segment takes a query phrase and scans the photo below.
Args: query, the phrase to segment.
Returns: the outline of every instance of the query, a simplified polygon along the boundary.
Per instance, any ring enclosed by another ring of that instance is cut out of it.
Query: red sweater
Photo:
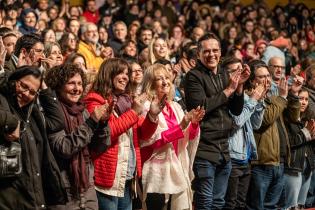
[[[136,154],[137,172],[138,177],[141,177],[142,173],[141,162],[140,150],[139,143],[139,139],[148,140],[154,133],[157,127],[157,124],[150,121],[148,117],[144,118],[137,115],[136,112],[131,109],[118,117],[111,114],[108,121],[110,129],[111,141],[111,145],[105,152],[98,156],[94,156],[94,165],[95,185],[105,188],[109,188],[113,186],[116,170],[118,158],[118,137],[132,127],[133,129],[133,142]],[[90,92],[84,99],[85,104],[87,109],[89,113],[93,112],[95,107],[105,104],[108,101],[100,95],[94,92]],[[92,153],[93,158],[93,150]]]

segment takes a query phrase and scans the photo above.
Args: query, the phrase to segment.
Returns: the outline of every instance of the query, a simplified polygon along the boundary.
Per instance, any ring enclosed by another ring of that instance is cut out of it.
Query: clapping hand
[[[243,84],[247,81],[250,76],[251,70],[250,72],[250,67],[246,64],[244,64],[243,67],[243,71],[241,71],[240,79],[239,80],[239,84]]]
[[[108,104],[104,104],[104,105],[99,106],[95,108],[91,115],[91,117],[94,121],[98,123],[101,120],[106,121],[104,120],[108,119],[109,115],[107,111],[109,106]]]
[[[142,113],[143,109],[144,102],[147,100],[147,94],[145,93],[142,94],[138,96],[135,96],[133,99],[132,109],[139,115]]]
[[[154,96],[151,102],[150,107],[149,113],[152,118],[156,119],[159,114],[163,109],[165,105],[167,96],[166,93],[162,98],[160,101],[157,96]]]
[[[290,89],[291,93],[292,93],[297,96],[298,96],[298,94],[302,87],[304,83],[304,78],[300,76],[297,76],[297,75],[293,78],[293,82],[291,86],[290,85]]]
[[[255,88],[252,91],[250,96],[251,98],[256,100],[256,101],[260,100],[264,98],[266,94],[266,88],[265,84],[261,83],[263,84],[256,84]]]
[[[190,122],[195,124],[202,120],[205,114],[205,110],[199,106],[195,109],[193,109],[186,113],[180,124],[180,126],[182,130],[186,129]]]
[[[279,96],[284,97],[282,98],[287,98],[288,94],[288,84],[286,79],[285,78],[281,78],[278,86]]]

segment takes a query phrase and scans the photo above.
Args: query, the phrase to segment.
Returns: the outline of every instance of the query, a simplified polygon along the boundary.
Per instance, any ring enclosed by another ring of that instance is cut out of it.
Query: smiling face
[[[58,66],[56,65],[61,65],[63,62],[63,57],[60,49],[59,46],[55,45],[53,45],[51,49],[51,52],[49,56],[47,57],[55,61],[55,65]]]
[[[40,78],[37,78],[32,75],[27,75],[16,81],[15,85],[16,89],[16,93],[18,105],[21,107],[23,107],[33,101],[39,89],[40,85]]]
[[[164,98],[162,97],[165,95],[169,95],[171,88],[171,79],[169,73],[166,71],[168,70],[156,70],[154,73],[154,86],[158,99]]]
[[[201,43],[201,48],[199,53],[200,60],[208,69],[212,71],[216,71],[217,69],[217,67],[221,57],[221,51],[220,46],[217,40],[213,39],[206,39],[208,40],[203,40]]]
[[[116,94],[120,94],[124,93],[127,85],[129,81],[128,71],[127,67],[124,71],[119,74],[115,76],[112,82],[113,82],[114,92]]]
[[[132,63],[131,67],[131,71],[132,71],[131,77],[130,79],[132,83],[139,84],[142,82],[143,76],[143,71],[141,67],[138,63]]]
[[[168,47],[166,41],[164,39],[160,39],[160,38],[156,40],[153,45],[153,51],[156,58],[157,59],[166,58],[168,51]]]
[[[73,105],[77,103],[80,99],[82,95],[83,91],[83,84],[82,79],[80,74],[76,73],[73,77],[68,80],[67,82],[62,88],[59,94],[60,94],[61,99],[66,103],[70,105]]]

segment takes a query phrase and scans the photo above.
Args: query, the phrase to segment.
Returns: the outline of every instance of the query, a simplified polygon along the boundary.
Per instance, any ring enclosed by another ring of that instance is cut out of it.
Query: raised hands
[[[244,64],[243,67],[243,71],[241,71],[240,79],[239,80],[239,84],[243,84],[249,79],[251,71],[250,72],[250,67],[246,64]]]
[[[104,105],[99,106],[95,108],[93,112],[91,113],[91,117],[95,122],[99,122],[101,120],[105,121],[106,120],[109,118],[110,113],[108,111],[109,106],[108,104],[104,104]]]
[[[205,110],[199,106],[195,109],[192,109],[192,110],[186,113],[182,120],[180,124],[180,126],[182,130],[186,129],[190,122],[195,124],[202,120],[205,114]]]
[[[223,91],[227,97],[231,96],[234,93],[238,86],[241,75],[241,72],[243,72],[239,69],[234,72],[230,74],[229,84],[227,88]]]
[[[132,109],[139,115],[142,113],[143,109],[144,102],[147,100],[147,94],[145,93],[142,94],[138,96],[135,96],[133,99]]]
[[[298,96],[298,94],[302,87],[304,83],[304,78],[300,76],[296,76],[298,75],[295,76],[292,78],[293,82],[292,80],[292,84],[293,85],[289,86],[291,93],[297,96]]]
[[[288,85],[287,81],[284,77],[282,78],[281,78],[278,86],[279,96],[284,97],[282,98],[287,98],[288,94]]]
[[[154,96],[151,102],[150,107],[149,114],[152,116],[150,117],[156,118],[163,109],[165,105],[167,96],[166,93],[162,98],[160,101],[157,96]]]

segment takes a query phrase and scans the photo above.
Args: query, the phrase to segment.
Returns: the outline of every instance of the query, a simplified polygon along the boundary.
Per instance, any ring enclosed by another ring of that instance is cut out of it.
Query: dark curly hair
[[[85,74],[81,68],[80,69],[77,65],[66,63],[68,64],[64,64],[57,66],[56,66],[46,71],[45,76],[45,81],[47,85],[48,86],[52,89],[56,91],[57,95],[61,91],[62,87],[74,76],[77,74],[81,75],[83,88],[84,90],[87,84],[87,79]]]

